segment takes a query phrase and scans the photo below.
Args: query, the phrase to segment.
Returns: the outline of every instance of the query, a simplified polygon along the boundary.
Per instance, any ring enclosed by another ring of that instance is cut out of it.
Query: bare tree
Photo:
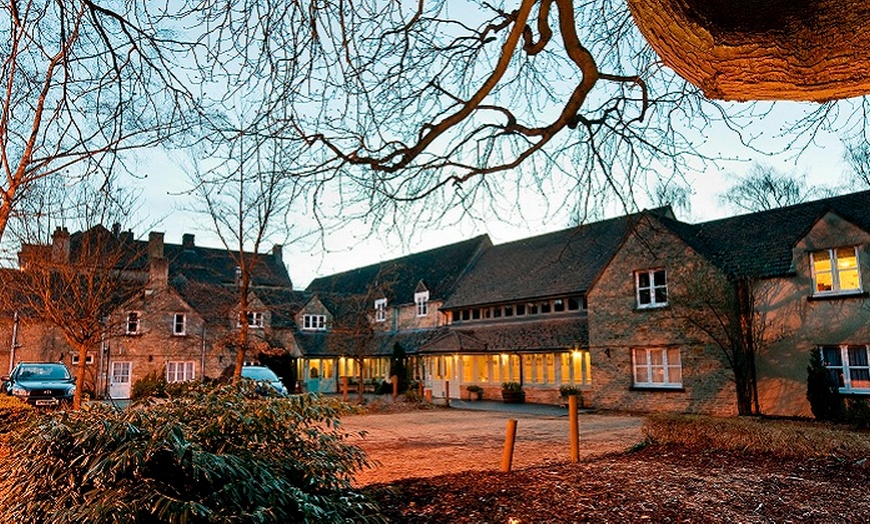
[[[800,203],[817,198],[831,196],[831,191],[827,188],[807,184],[805,175],[793,176],[781,172],[770,166],[756,163],[752,165],[747,175],[743,177],[734,176],[735,184],[720,196],[721,203],[730,205],[737,210],[753,212],[774,209]]]
[[[0,240],[27,191],[39,180],[52,175],[80,179],[97,173],[107,180],[112,172],[133,167],[125,165],[124,154],[132,150],[157,146],[194,124],[195,98],[187,88],[189,83],[177,66],[178,57],[193,51],[195,46],[173,39],[170,32],[176,21],[160,8],[148,9],[132,4],[79,0],[59,2],[40,0],[25,2],[13,0],[0,4],[0,14],[4,19],[0,27],[0,137]]]
[[[118,331],[109,325],[110,313],[144,285],[148,278],[134,268],[140,256],[137,243],[116,231],[109,231],[101,223],[117,218],[118,200],[104,192],[93,192],[80,189],[72,192],[77,198],[69,199],[78,204],[71,207],[83,215],[84,219],[69,221],[81,225],[82,231],[71,235],[66,227],[58,227],[52,235],[52,243],[29,244],[23,243],[20,258],[20,271],[4,286],[2,298],[9,307],[59,329],[68,343],[79,356],[73,409],[80,409],[82,401],[88,352],[97,350],[105,338]],[[57,216],[59,223],[64,218]]]
[[[207,171],[195,172],[192,182],[213,228],[237,266],[237,290],[239,328],[233,380],[237,381],[241,375],[249,342],[250,297],[263,243],[274,236],[276,230],[289,231],[292,226],[286,220],[301,188],[291,170],[294,156],[276,143],[249,129],[237,129],[212,138],[216,146],[212,154],[225,155],[219,165]]]
[[[851,182],[856,183],[866,189],[870,188],[870,146],[864,138],[857,138],[852,140],[846,140],[844,143],[844,159],[850,169],[849,177]]]

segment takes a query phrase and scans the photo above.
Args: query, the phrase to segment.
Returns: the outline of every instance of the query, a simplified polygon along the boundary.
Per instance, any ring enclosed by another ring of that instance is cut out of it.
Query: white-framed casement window
[[[646,308],[661,307],[667,305],[668,296],[666,272],[665,269],[650,269],[650,270],[635,271],[636,291],[636,295],[638,308]]]
[[[384,322],[386,319],[386,313],[387,299],[385,298],[375,299],[374,307],[375,309],[375,322]]]
[[[264,328],[264,316],[263,312],[253,311],[248,311],[246,315],[247,319],[247,324],[249,328]],[[241,318],[237,326],[241,327]]]
[[[176,382],[191,381],[195,379],[195,365],[194,361],[171,361],[166,363],[166,378],[167,382]]]
[[[823,362],[828,369],[833,380],[838,384],[841,393],[859,393],[870,394],[870,348],[866,345],[843,345],[841,346],[821,346],[821,350]]]
[[[682,388],[682,374],[679,348],[636,348],[632,350],[633,370],[633,382],[636,387],[672,388]]]
[[[126,326],[125,333],[128,335],[136,335],[141,333],[141,315],[139,311],[128,311],[126,319]]]
[[[172,330],[172,336],[182,336],[186,335],[186,313],[173,313]]]
[[[862,288],[858,260],[858,252],[856,247],[850,246],[822,250],[811,253],[811,262],[814,286],[814,294],[818,295],[859,292]]]
[[[319,330],[321,331],[326,330],[326,315],[310,314],[304,314],[303,317],[303,330]]]
[[[428,306],[429,296],[429,291],[424,291],[420,292],[416,292],[414,297],[416,310],[416,316],[427,316],[429,310]]]

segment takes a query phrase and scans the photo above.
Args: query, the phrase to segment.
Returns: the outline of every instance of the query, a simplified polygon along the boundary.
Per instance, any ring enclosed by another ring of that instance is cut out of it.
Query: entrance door
[[[112,399],[129,399],[131,395],[131,374],[132,362],[112,362],[111,371],[109,394]]]

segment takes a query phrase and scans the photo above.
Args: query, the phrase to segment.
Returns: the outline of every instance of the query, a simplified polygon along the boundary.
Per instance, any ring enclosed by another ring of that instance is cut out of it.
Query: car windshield
[[[61,365],[45,364],[31,364],[21,366],[18,375],[18,380],[30,380],[34,381],[55,380],[66,380],[70,379],[70,375],[66,367]]]
[[[248,378],[259,381],[277,381],[278,377],[270,369],[261,367],[245,367],[242,371],[242,376]]]

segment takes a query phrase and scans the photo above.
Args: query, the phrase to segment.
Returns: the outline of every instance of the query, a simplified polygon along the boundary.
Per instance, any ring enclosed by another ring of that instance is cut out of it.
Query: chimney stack
[[[182,239],[182,246],[184,250],[192,250],[195,246],[194,242],[195,236],[194,234],[184,233]]]
[[[66,227],[62,227],[58,226],[52,236],[51,256],[51,260],[53,263],[68,264],[70,259],[70,235]]]
[[[149,232],[148,249],[148,256],[150,260],[158,258],[163,258],[164,254],[164,233],[160,232]]]
[[[272,249],[272,254],[275,261],[279,264],[283,264],[283,246],[279,244],[275,244]]]

